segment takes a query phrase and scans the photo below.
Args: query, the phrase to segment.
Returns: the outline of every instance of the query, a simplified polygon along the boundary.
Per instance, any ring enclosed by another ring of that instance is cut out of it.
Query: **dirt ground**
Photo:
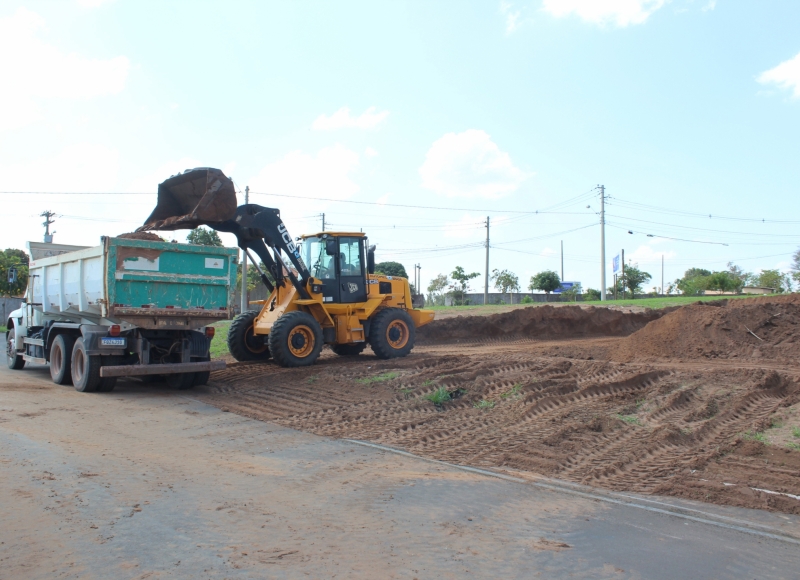
[[[453,463],[547,476],[613,490],[677,496],[715,503],[800,514],[800,343],[796,341],[800,310],[800,296],[706,303],[658,311],[570,306],[529,308],[485,317],[460,317],[438,321],[422,329],[411,357],[381,362],[368,351],[357,357],[340,357],[327,350],[315,366],[304,369],[284,369],[270,363],[231,364],[228,369],[213,374],[211,383],[197,398],[234,413],[321,435],[370,441]],[[426,397],[444,387],[450,399],[437,405]]]

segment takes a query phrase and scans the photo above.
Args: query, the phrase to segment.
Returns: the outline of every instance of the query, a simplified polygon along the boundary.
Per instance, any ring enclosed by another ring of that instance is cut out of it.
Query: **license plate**
[[[101,337],[100,342],[101,340],[101,346],[124,347],[126,346],[126,339],[124,338],[105,337]]]

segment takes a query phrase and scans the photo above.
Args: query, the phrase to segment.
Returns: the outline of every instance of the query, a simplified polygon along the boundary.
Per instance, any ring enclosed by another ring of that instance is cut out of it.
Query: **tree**
[[[190,244],[221,247],[224,245],[218,234],[215,230],[208,229],[201,226],[190,231],[187,236],[187,240]]]
[[[789,275],[784,274],[776,269],[771,270],[762,270],[756,279],[756,284],[761,287],[774,288],[776,293],[780,293],[791,290],[791,281]]]
[[[0,296],[19,296],[23,294],[27,285],[28,279],[28,264],[29,260],[27,254],[21,250],[13,249],[7,249],[0,253]],[[12,268],[16,270],[16,283],[9,284],[9,272]]]
[[[390,261],[382,262],[375,265],[375,272],[378,274],[382,274],[388,276],[393,276],[402,277],[408,279],[408,275],[403,265],[398,262]]]
[[[469,281],[481,275],[479,274],[481,273],[475,272],[468,274],[465,271],[461,266],[457,266],[451,274],[453,281],[452,286],[454,301],[458,304],[462,305],[466,303],[466,294],[469,288]]]
[[[569,288],[562,290],[561,295],[569,301],[577,301],[577,296],[582,294],[582,287],[580,283],[576,283]]]
[[[715,272],[705,278],[706,285],[706,289],[727,292],[735,291],[739,282],[729,271],[721,271],[719,272]]]
[[[734,286],[733,290],[738,293],[740,293],[743,287],[749,284],[753,277],[753,274],[746,272],[740,267],[736,265],[732,262],[728,262],[727,266],[728,268],[728,273],[734,282]]]
[[[499,270],[495,269],[492,273],[491,279],[495,284],[495,288],[499,290],[503,293],[514,292],[519,292],[520,289],[518,277],[514,273],[507,270]]]
[[[601,299],[601,291],[593,288],[588,288],[585,293],[586,299],[592,301],[596,301]]]
[[[429,302],[433,304],[440,302],[444,292],[450,283],[449,277],[443,274],[440,274],[431,280],[427,288],[429,295]]]
[[[625,267],[625,270],[623,280],[624,288],[630,289],[633,298],[635,298],[636,291],[640,289],[642,285],[650,281],[652,277],[649,273],[639,270],[637,266],[630,265]]]
[[[682,278],[676,281],[677,288],[685,295],[702,295],[707,288],[707,278],[712,274],[709,270],[697,268],[691,268],[687,270]]]
[[[792,271],[791,275],[795,282],[800,283],[800,248],[793,255],[793,259],[792,263],[790,267]]]
[[[537,290],[544,291],[549,299],[549,293],[559,288],[561,284],[558,274],[555,271],[547,270],[538,273],[531,278],[529,286],[529,290]]]

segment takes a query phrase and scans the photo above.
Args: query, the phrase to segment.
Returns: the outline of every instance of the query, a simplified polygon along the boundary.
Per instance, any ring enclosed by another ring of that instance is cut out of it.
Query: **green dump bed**
[[[103,245],[36,259],[30,265],[29,302],[44,314],[57,314],[65,318],[102,324],[126,322],[142,328],[157,329],[196,329],[216,321],[232,318],[233,312],[233,292],[237,280],[237,249],[120,238],[103,238]]]

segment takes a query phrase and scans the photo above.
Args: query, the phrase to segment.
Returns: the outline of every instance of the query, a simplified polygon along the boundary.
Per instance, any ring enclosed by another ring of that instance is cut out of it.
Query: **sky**
[[[400,260],[409,272],[419,263],[423,287],[435,276],[458,267],[481,274],[470,288],[483,289],[487,216],[490,236],[490,270],[512,270],[525,290],[535,272],[560,270],[563,241],[564,279],[595,289],[601,286],[600,189],[605,190],[607,285],[612,285],[612,258],[624,249],[626,260],[654,276],[645,289],[661,286],[662,258],[666,285],[692,266],[721,271],[731,260],[749,272],[776,268],[787,271],[800,242],[800,35],[800,1],[603,0],[324,2],[80,0],[25,2],[1,0],[0,5],[0,248],[24,248],[26,240],[42,241],[42,211],[55,211],[55,243],[96,246],[103,235],[118,235],[141,226],[155,204],[158,183],[188,167],[217,166],[234,179],[242,204],[249,185],[251,202],[279,209],[292,236],[320,231],[324,212],[327,230],[364,231],[377,247],[377,261]],[[184,241],[186,231],[168,236]]]

